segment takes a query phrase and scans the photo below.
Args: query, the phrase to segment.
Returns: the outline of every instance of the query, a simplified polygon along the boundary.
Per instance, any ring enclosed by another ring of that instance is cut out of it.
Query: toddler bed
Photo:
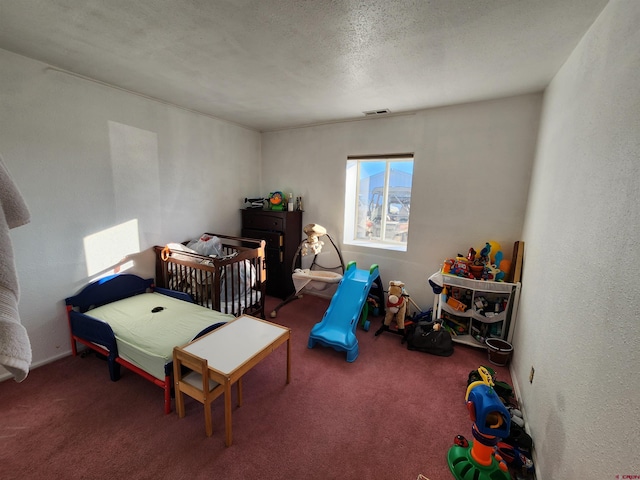
[[[122,365],[164,389],[165,414],[171,411],[171,380],[173,347],[187,343],[229,321],[235,317],[193,303],[186,294],[161,288],[153,288],[153,280],[127,274],[120,274],[104,278],[90,284],[76,295],[65,299],[68,315],[73,356],[77,356],[77,342],[107,357],[111,381],[117,381],[120,377],[120,366]]]
[[[236,316],[245,314],[265,318],[264,306],[266,282],[265,241],[261,240],[206,233],[196,240],[182,243],[171,243],[163,247],[158,246],[154,247],[156,254],[156,286],[190,294],[196,304]]]

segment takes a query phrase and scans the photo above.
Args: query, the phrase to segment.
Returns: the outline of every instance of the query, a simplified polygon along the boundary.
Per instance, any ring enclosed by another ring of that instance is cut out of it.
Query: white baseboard
[[[533,437],[529,428],[529,423],[527,420],[526,409],[520,401],[521,397],[520,390],[517,378],[515,375],[512,365],[510,365],[509,369],[513,385],[515,395],[519,402],[518,406],[520,411],[521,411],[525,420],[525,426],[524,428],[525,432],[533,438]],[[542,476],[540,474],[538,466],[536,450],[535,449],[535,439],[534,444],[531,452],[534,465],[535,472],[534,476],[534,480],[542,480]]]
[[[47,364],[52,363],[60,359],[71,355],[72,354],[71,350],[65,351],[67,352],[62,352],[55,356],[45,360],[31,364],[30,371]],[[0,382],[13,378],[13,376],[3,368],[4,373],[0,374]],[[27,377],[24,381],[28,381],[28,375]]]

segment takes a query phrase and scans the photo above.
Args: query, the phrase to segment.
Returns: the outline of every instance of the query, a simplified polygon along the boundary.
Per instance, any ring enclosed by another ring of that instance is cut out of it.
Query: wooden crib
[[[175,248],[157,246],[153,248],[156,253],[156,286],[183,292],[189,294],[197,304],[225,313],[229,313],[238,316],[245,314],[265,318],[264,308],[266,285],[265,241],[261,240],[207,233],[220,239],[223,255],[216,257],[210,257],[183,251]]]

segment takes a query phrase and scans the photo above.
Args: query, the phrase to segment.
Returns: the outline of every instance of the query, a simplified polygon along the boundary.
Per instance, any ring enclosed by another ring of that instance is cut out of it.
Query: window
[[[398,155],[355,157],[348,157],[347,161],[345,199],[344,244],[360,245],[397,250],[406,251],[408,234],[413,172],[413,154],[402,154]]]

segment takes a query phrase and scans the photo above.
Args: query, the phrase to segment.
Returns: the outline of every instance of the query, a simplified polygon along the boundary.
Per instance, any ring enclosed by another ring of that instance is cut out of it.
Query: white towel
[[[30,222],[30,213],[17,187],[5,166],[0,155],[0,365],[4,366],[14,377],[17,382],[21,382],[27,377],[32,358],[31,345],[25,328],[21,325],[18,311],[19,287],[9,230]]]

